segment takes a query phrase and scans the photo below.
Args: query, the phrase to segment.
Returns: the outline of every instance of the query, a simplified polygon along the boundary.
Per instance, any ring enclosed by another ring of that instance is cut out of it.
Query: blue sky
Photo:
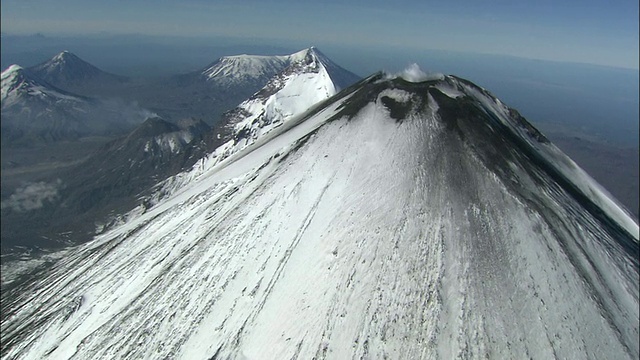
[[[527,58],[577,62],[638,69],[638,0],[603,1],[599,0],[570,1],[488,0],[483,2],[467,0],[447,1],[316,1],[266,0],[262,1],[144,0],[83,1],[71,0],[3,0],[1,4],[1,31],[8,34],[87,35],[100,33],[254,38],[301,43],[412,50],[433,49],[520,56]]]

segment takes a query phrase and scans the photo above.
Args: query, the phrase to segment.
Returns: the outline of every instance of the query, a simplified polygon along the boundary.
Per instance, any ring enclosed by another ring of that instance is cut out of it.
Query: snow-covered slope
[[[191,181],[174,188],[165,200],[83,246],[69,251],[57,264],[20,289],[3,295],[2,358],[182,358],[186,359],[375,358],[638,358],[638,226],[608,198],[563,154],[515,112],[478,87],[452,76],[417,83],[379,75],[370,77],[299,116],[295,116],[222,161],[201,163]]]
[[[233,138],[234,151],[240,150],[260,137],[306,111],[314,105],[336,94],[339,87],[333,81],[322,58],[313,47],[286,57],[292,63],[275,76],[258,92],[231,111],[225,114],[223,122]]]
[[[311,47],[288,56],[289,65],[269,80],[264,87],[248,99],[223,115],[221,122],[225,125],[217,131],[216,138],[225,142],[198,162],[192,171],[180,174],[158,185],[158,196],[171,192],[173,188],[189,182],[210,167],[245,148],[279,127],[309,111],[323,101],[336,94],[341,87],[349,83],[344,81],[355,81],[346,70],[328,71],[338,67],[315,48]]]

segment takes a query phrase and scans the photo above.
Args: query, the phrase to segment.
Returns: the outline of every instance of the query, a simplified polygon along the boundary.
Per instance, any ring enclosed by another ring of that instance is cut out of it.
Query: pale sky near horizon
[[[490,0],[483,2],[469,0],[439,1],[400,0],[393,2],[376,0],[364,1],[321,1],[265,0],[261,1],[149,0],[84,1],[78,0],[3,0],[1,4],[1,32],[7,34],[33,34],[81,36],[101,33],[126,34],[259,38],[298,41],[319,45],[325,44],[382,48],[433,49],[519,56],[527,58],[575,62],[639,69],[638,0],[619,0],[614,2],[601,0],[566,1]]]

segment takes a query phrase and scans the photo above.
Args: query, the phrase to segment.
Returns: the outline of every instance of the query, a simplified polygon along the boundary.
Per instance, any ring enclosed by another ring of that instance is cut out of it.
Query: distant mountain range
[[[3,146],[29,146],[39,142],[51,142],[78,139],[87,136],[117,135],[130,131],[132,127],[140,123],[151,113],[136,106],[117,101],[106,101],[75,94],[56,87],[27,70],[17,65],[13,65],[1,73],[1,98],[2,117],[1,121]]]
[[[122,215],[140,204],[143,198],[150,197],[143,202],[156,202],[150,190],[156,184],[182,171],[189,169],[198,162],[212,155],[219,161],[253,143],[255,139],[287,123],[315,104],[336,94],[340,88],[348,86],[350,81],[356,81],[357,77],[337,66],[315,48],[309,48],[288,56],[272,58],[286,59],[287,65],[267,81],[259,91],[223,116],[221,126],[212,128],[201,120],[188,119],[172,122],[152,116],[127,135],[106,144],[80,164],[49,178],[60,180],[55,184],[56,196],[44,202],[42,206],[29,210],[6,199],[1,213],[8,225],[2,228],[4,253],[17,245],[45,248],[64,246],[70,242],[82,242],[90,238],[98,227],[110,226]],[[217,74],[215,81],[220,82],[223,76],[232,77],[226,83],[235,83],[244,81],[237,71]],[[61,239],[55,234],[65,233]],[[273,57],[258,57],[262,60]]]
[[[182,119],[199,118],[211,125],[217,124],[222,114],[246,99],[259,90],[274,76],[295,62],[305,50],[295,54],[278,56],[240,55],[222,57],[201,69],[190,73],[156,79],[138,78],[134,79],[106,73],[67,51],[62,52],[51,59],[36,66],[28,68],[29,72],[58,88],[70,92],[98,98],[117,99],[128,101],[135,101],[142,107],[150,110],[167,120],[175,122]],[[329,65],[336,84],[339,89],[356,81],[359,77],[331,62]]]

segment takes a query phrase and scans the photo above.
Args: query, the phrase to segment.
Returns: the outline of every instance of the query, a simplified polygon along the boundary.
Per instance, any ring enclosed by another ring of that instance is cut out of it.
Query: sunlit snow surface
[[[510,180],[489,169],[478,149],[440,119],[440,104],[429,95],[427,105],[400,120],[392,118],[383,96],[403,104],[410,102],[411,86],[395,90],[389,85],[356,110],[352,108],[362,91],[342,92],[326,106],[295,118],[221,161],[204,160],[182,177],[191,180],[167,182],[166,197],[147,212],[73,250],[31,287],[8,310],[2,324],[3,358],[57,359],[142,358],[224,359],[399,358],[518,358],[617,359],[638,357],[638,261],[619,245],[625,242],[637,245],[638,226],[602,193],[551,144],[538,144],[515,124],[502,104],[478,89],[446,77],[448,98],[469,98],[528,142],[584,190],[590,191],[612,225],[608,228],[551,179],[542,188],[519,161],[512,164],[512,175],[531,197],[526,199]],[[361,89],[373,89],[376,81],[369,78]]]
[[[286,57],[292,62],[284,71],[270,79],[264,88],[226,114],[228,118],[226,124],[232,134],[231,139],[196,164],[192,171],[182,173],[170,178],[159,185],[153,202],[160,198],[164,197],[166,193],[172,193],[174,188],[183,186],[197,178],[223,160],[253,144],[257,141],[263,142],[268,138],[267,134],[284,125],[288,128],[293,124],[289,123],[308,111],[312,111],[321,102],[336,94],[340,85],[333,82],[331,70],[336,65],[312,47],[290,55]]]
[[[323,63],[313,50],[309,49],[302,52],[309,57],[302,57],[299,52],[289,56],[296,60],[284,72],[272,78],[262,91],[240,104],[236,110],[241,114],[240,118],[228,125],[233,126],[235,134],[243,131],[247,133],[244,144],[248,144],[291,119],[295,116],[301,114],[315,104],[336,94],[336,87]]]
[[[303,60],[309,48],[290,55],[273,56],[255,55],[247,55],[247,54],[222,57],[201,73],[208,79],[217,81],[221,83],[233,83],[241,79],[257,79],[266,75],[272,76],[278,73],[291,63]]]

